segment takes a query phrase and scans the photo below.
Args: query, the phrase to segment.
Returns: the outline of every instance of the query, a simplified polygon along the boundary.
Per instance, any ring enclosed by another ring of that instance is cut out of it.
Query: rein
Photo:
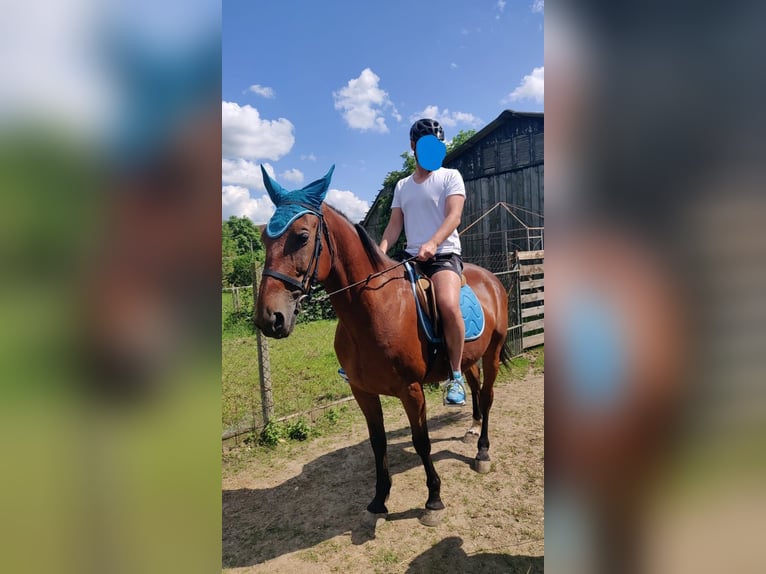
[[[337,294],[362,284],[367,283],[372,279],[382,275],[396,268],[416,259],[416,255],[404,260],[381,271],[370,274],[366,278],[334,291],[318,298],[316,301],[321,302],[327,300],[333,295]]]
[[[310,206],[299,202],[290,202],[307,209],[309,213],[315,215],[319,221],[315,239],[314,250],[305,275],[301,281],[274,270],[266,268],[262,271],[262,275],[272,277],[294,287],[302,293],[296,306],[296,314],[300,312],[302,303],[311,300],[312,292],[316,284],[320,258],[322,250],[322,235],[325,236],[330,252],[331,260],[334,260],[334,251],[323,215]],[[332,296],[362,284],[366,284],[371,280],[416,259],[416,257],[412,256],[381,271],[370,274],[366,278],[322,296],[316,299],[317,302],[322,302],[327,300]],[[313,272],[310,271],[313,265]]]

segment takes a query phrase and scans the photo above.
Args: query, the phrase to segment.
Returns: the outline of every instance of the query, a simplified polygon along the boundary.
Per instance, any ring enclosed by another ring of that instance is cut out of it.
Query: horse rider
[[[405,252],[417,258],[422,273],[429,277],[435,290],[451,371],[445,394],[445,405],[466,405],[465,381],[460,368],[465,336],[465,327],[460,308],[461,275],[463,268],[460,239],[457,232],[465,200],[465,186],[459,170],[441,167],[442,154],[435,163],[432,154],[433,147],[417,146],[423,136],[434,136],[420,143],[437,144],[433,137],[443,142],[445,133],[438,121],[428,118],[416,120],[410,130],[410,144],[416,159],[415,172],[396,183],[391,210],[391,216],[380,243],[380,248],[385,252],[394,245],[404,228],[407,241]]]

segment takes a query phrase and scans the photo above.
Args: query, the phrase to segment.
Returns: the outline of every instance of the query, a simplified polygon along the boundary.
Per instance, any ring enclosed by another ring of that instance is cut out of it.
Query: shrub
[[[275,447],[284,436],[284,429],[281,424],[271,421],[261,430],[259,440],[260,444],[270,447]]]
[[[304,441],[312,435],[312,430],[304,419],[300,418],[287,424],[287,437],[292,440]]]
[[[333,408],[331,408],[326,412],[325,416],[329,424],[334,425],[337,423],[340,417],[337,410]]]

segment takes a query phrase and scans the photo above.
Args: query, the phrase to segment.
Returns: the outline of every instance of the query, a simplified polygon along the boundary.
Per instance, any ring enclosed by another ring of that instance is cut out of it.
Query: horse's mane
[[[352,223],[344,213],[326,204],[324,205],[332,210],[332,211],[340,216],[354,227],[368,257],[371,263],[375,266],[386,266],[386,257],[375,242],[370,236],[364,227],[358,223]]]
[[[354,226],[370,261],[376,266],[383,266],[386,264],[384,255],[376,243],[375,243],[366,230],[361,224],[357,223]]]

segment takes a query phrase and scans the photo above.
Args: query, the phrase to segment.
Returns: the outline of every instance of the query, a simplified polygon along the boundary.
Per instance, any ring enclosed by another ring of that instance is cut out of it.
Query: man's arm
[[[446,213],[445,218],[442,224],[430,239],[422,245],[417,256],[418,260],[423,261],[430,259],[435,255],[439,245],[445,241],[449,236],[460,224],[465,199],[464,195],[455,194],[447,197],[445,209]]]
[[[403,213],[401,208],[396,207],[392,208],[389,222],[384,232],[380,245],[381,250],[385,253],[391,245],[395,244],[400,235],[403,228]]]

